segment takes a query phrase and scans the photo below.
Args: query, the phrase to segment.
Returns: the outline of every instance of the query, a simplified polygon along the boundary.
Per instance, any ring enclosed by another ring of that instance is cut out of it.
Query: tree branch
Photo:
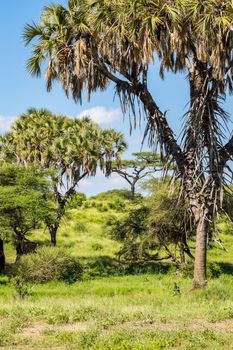
[[[176,162],[179,170],[182,174],[184,172],[185,158],[183,153],[174,136],[173,132],[169,126],[165,115],[161,112],[159,108],[153,99],[145,84],[144,85],[139,82],[131,81],[131,83],[128,82],[119,78],[110,72],[103,60],[99,58],[98,53],[93,52],[94,57],[96,66],[100,72],[104,75],[110,80],[114,82],[119,90],[126,91],[130,94],[137,96],[143,104],[148,112],[149,113],[148,117],[147,134],[150,129],[156,131],[155,129],[157,129],[161,145],[165,148],[167,153],[172,155]]]
[[[233,155],[233,135],[230,139],[220,151],[219,153],[220,155],[221,165],[224,167],[227,162]]]

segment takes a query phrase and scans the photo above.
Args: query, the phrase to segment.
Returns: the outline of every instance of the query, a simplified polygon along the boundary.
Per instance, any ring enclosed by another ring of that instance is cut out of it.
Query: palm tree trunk
[[[195,288],[199,288],[205,286],[207,281],[206,271],[207,249],[208,224],[208,221],[206,220],[204,215],[203,214],[200,218],[198,225],[197,223],[196,234],[196,248],[195,253],[194,274],[193,287]]]

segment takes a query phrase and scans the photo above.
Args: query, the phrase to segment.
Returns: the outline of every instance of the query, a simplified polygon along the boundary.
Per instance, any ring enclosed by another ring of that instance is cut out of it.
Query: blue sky
[[[125,133],[129,145],[129,149],[125,155],[126,159],[133,152],[140,150],[141,142],[143,134],[143,127],[134,131],[129,137],[129,123],[127,119],[123,120],[118,99],[113,100],[114,90],[112,86],[105,92],[97,93],[93,95],[90,104],[84,100],[82,106],[75,104],[71,99],[67,99],[58,83],[49,94],[46,92],[45,83],[43,77],[39,79],[33,78],[26,72],[25,63],[30,54],[30,48],[25,48],[22,42],[22,32],[25,24],[39,19],[40,12],[44,6],[51,2],[48,0],[16,0],[14,1],[2,1],[1,7],[0,18],[1,53],[0,58],[0,131],[3,132],[8,129],[10,124],[15,117],[23,113],[30,107],[42,108],[43,107],[50,109],[53,113],[60,113],[71,116],[78,116],[84,113],[88,114],[104,128],[113,127]],[[188,90],[186,87],[187,82],[184,75],[177,75],[167,74],[164,82],[160,78],[157,70],[151,72],[150,81],[151,89],[158,105],[162,111],[167,110],[168,119],[176,135],[178,135],[180,129],[182,116],[185,111],[185,107],[188,101]],[[105,179],[103,175],[99,175],[94,179],[87,179],[80,185],[80,189],[89,195],[112,188],[116,188],[127,187],[123,179],[115,175],[110,179]],[[233,105],[233,99],[229,98],[226,104],[226,109],[231,112]],[[66,4],[65,0],[53,1]]]

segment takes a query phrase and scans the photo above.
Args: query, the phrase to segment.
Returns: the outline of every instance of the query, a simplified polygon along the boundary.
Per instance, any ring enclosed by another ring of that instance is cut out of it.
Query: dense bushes
[[[27,282],[40,283],[44,283],[48,282],[52,280],[63,280],[71,283],[81,279],[82,275],[83,269],[77,258],[72,256],[67,249],[63,249],[51,247],[42,247],[37,249],[36,253],[22,256],[17,264],[17,275]]]
[[[86,195],[84,193],[78,192],[71,198],[71,199],[68,204],[68,208],[71,209],[73,209],[80,208],[82,205],[86,200]]]
[[[84,202],[83,207],[84,208],[95,208],[99,211],[102,212],[106,212],[111,209],[114,210],[119,211],[123,211],[125,208],[126,204],[122,199],[118,198],[113,202],[111,201],[104,201],[94,199],[90,199]]]
[[[113,210],[121,212],[125,210],[127,206],[127,204],[132,204],[132,199],[131,192],[127,190],[111,190],[99,194],[90,198],[87,200],[83,202],[83,208],[95,208],[99,211],[101,212],[105,212],[109,210]],[[135,197],[133,203],[141,202],[142,198],[143,198],[141,194],[135,194]]]

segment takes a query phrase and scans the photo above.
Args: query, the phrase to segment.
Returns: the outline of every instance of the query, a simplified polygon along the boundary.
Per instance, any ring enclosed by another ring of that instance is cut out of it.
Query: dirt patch
[[[61,331],[80,332],[87,331],[90,327],[92,324],[89,322],[79,322],[71,324],[66,324],[53,326],[52,329],[56,331]]]
[[[120,327],[126,327],[140,329],[157,329],[163,331],[171,331],[176,329],[193,331],[194,332],[203,330],[208,328],[214,331],[225,332],[233,332],[233,320],[227,320],[215,322],[210,322],[206,320],[202,319],[195,319],[189,323],[185,323],[174,320],[170,320],[166,322],[140,321],[134,321],[116,324],[105,328],[102,333],[111,333],[115,328]],[[71,323],[59,325],[49,325],[45,323],[40,323],[34,324],[26,328],[22,331],[21,335],[26,338],[37,338],[43,335],[43,331],[60,332],[64,331],[69,332],[84,332],[89,330],[93,323],[89,322],[77,322],[72,324]]]
[[[37,338],[41,336],[44,331],[52,331],[57,332],[61,331],[74,332],[82,332],[86,331],[90,328],[91,324],[90,322],[75,322],[77,323],[69,324],[53,325],[49,325],[46,323],[37,323],[23,329],[21,335],[26,338]]]
[[[48,325],[43,323],[39,323],[35,324],[23,329],[21,334],[23,337],[30,338],[35,338],[39,337],[44,330],[47,329]]]
[[[206,329],[211,329],[214,331],[225,332],[229,332],[229,333],[233,332],[233,320],[227,320],[215,322],[210,322],[206,320],[200,319],[195,319],[189,323],[185,323],[178,321],[174,320],[170,320],[166,322],[140,321],[131,321],[119,324],[116,324],[105,329],[104,332],[106,333],[110,333],[117,327],[127,327],[139,329],[141,330],[146,329],[157,329],[163,331],[183,330],[187,330],[195,332],[196,331],[200,331]]]
[[[194,331],[198,331],[207,328],[218,331],[231,332],[233,332],[233,320],[226,320],[214,322],[209,322],[205,320],[194,320],[188,325],[188,329]]]

